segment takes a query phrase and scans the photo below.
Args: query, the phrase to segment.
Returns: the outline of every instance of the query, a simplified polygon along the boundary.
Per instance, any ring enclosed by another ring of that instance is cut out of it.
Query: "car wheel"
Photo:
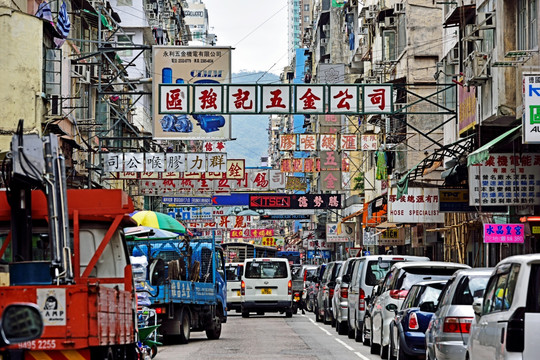
[[[373,336],[371,336],[370,352],[372,354],[378,354],[380,350],[380,345],[374,343]],[[373,334],[373,327],[371,327],[370,335],[371,334]]]
[[[289,310],[290,311],[286,311],[285,313],[287,318],[291,318],[293,316],[293,312]]]
[[[319,310],[316,306],[314,310],[316,318],[316,322],[320,322],[322,321],[319,314]]]
[[[363,342],[364,335],[363,334],[363,330],[356,328],[356,326],[355,325],[354,334],[354,338],[356,342]]]
[[[339,328],[338,333],[340,335],[347,335],[348,333],[348,324],[345,322],[341,322],[337,321],[336,325],[336,329],[337,328],[339,324]]]
[[[249,312],[245,311],[242,311],[242,318],[249,318]]]
[[[380,355],[381,359],[387,359],[388,357],[388,346],[384,346],[383,343],[383,325],[381,322],[381,326],[380,349]]]

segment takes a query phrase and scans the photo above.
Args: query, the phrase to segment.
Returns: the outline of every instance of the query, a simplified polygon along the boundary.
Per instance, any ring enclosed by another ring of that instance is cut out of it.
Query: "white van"
[[[226,263],[225,267],[227,284],[227,311],[236,310],[236,312],[240,312],[241,306],[241,278],[243,271],[243,263]]]
[[[261,316],[266,312],[284,312],[287,317],[292,317],[292,280],[290,267],[287,258],[255,258],[253,259],[246,259],[244,263],[244,270],[241,283],[241,305],[242,317],[247,318],[250,312],[255,312]]]
[[[540,326],[540,254],[528,254],[508,257],[500,261],[495,268],[488,282],[483,299],[475,300],[473,307],[476,315],[470,330],[466,359],[477,359],[508,360],[512,359],[527,360],[539,359],[540,349],[540,343],[538,333]]]

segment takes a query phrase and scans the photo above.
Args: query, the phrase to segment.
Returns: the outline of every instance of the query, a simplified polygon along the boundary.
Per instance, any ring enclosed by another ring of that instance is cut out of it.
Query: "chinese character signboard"
[[[220,140],[231,139],[230,115],[215,115],[223,112],[225,107],[223,88],[220,84],[231,82],[231,47],[195,47],[173,46],[153,46],[153,72],[154,76],[153,87],[154,110],[153,135],[154,139],[201,140]],[[203,84],[205,85],[191,88],[187,84]],[[190,115],[197,112],[199,115]]]
[[[261,100],[262,102],[260,111],[261,113],[276,114],[287,113],[285,114],[291,113],[292,108],[291,105],[291,87],[287,85],[261,85]]]
[[[377,135],[375,134],[369,134],[367,135],[361,135],[361,149],[364,150],[377,150],[378,148],[378,144]]]
[[[244,229],[242,230],[231,230],[229,236],[230,234],[230,238],[258,238],[271,237],[275,234],[273,229]]]
[[[228,89],[228,112],[232,114],[234,113],[243,114],[252,114],[256,113],[257,109],[257,87],[254,85],[230,85]]]
[[[459,132],[460,134],[466,131],[475,126],[476,120],[476,107],[477,103],[476,96],[476,87],[472,86],[464,87],[466,86],[458,86],[459,110]]]
[[[523,113],[522,117],[523,121],[523,143],[540,143],[540,74],[523,74]]]
[[[263,208],[270,209],[341,209],[341,194],[253,194],[249,194],[249,207],[253,209]]]
[[[364,86],[363,107],[363,113],[391,113],[392,105],[392,87],[389,85],[378,85],[368,86]]]
[[[359,96],[358,95],[359,88],[355,86],[349,85],[333,85],[329,87],[329,98],[330,112],[334,114],[344,113],[345,114],[354,114],[358,113]]]
[[[521,154],[503,153],[492,153],[489,158],[482,163],[474,166],[469,166],[469,205],[473,206],[514,205],[540,205],[540,175],[538,170],[540,165],[540,154],[526,153]]]
[[[317,114],[323,114],[325,110],[325,87],[320,85],[297,85],[295,95],[295,113],[300,114],[306,113]]]
[[[405,237],[404,228],[388,228],[381,232],[380,236],[378,240],[378,246],[396,246],[405,245]]]
[[[524,224],[484,224],[484,243],[524,243]]]
[[[397,188],[391,188],[388,198],[388,222],[395,223],[444,223],[444,214],[440,213],[439,208],[439,195],[438,188],[408,188],[408,194],[403,194],[401,198],[397,198]]]

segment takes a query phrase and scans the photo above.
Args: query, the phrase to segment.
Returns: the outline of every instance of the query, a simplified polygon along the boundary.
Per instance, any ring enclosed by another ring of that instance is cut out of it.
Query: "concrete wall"
[[[0,30],[2,37],[0,44],[0,54],[2,54],[2,62],[0,68],[0,105],[0,151],[8,150],[12,135],[16,128],[19,119],[24,119],[24,127],[27,132],[33,132],[41,134],[41,121],[45,112],[43,100],[41,96],[43,63],[42,55],[43,33],[43,21],[35,17],[13,10],[8,0],[1,0],[0,5]]]

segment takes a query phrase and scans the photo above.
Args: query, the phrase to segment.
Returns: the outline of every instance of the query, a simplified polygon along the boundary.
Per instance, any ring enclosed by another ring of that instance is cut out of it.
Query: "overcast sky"
[[[217,35],[217,46],[231,46],[235,48],[232,53],[232,70],[234,74],[244,70],[249,71],[267,71],[279,75],[288,62],[287,55],[287,0],[203,0],[208,11],[210,32]]]

